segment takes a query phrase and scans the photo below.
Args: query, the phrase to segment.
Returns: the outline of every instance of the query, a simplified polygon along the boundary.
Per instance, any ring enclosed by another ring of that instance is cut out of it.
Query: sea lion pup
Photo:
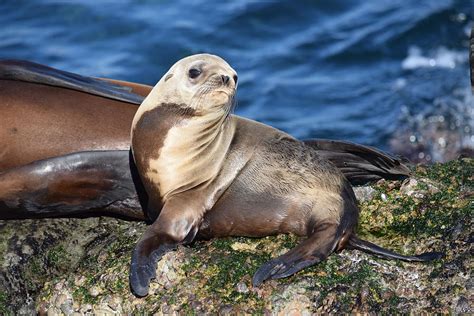
[[[333,164],[319,156],[316,151],[283,132],[268,126],[250,120],[238,119],[231,115],[237,83],[237,74],[222,58],[212,55],[200,54],[181,59],[165,74],[139,108],[132,123],[132,151],[139,173],[149,197],[148,212],[154,212],[157,219],[145,232],[137,244],[132,256],[130,270],[130,286],[136,296],[147,296],[150,279],[155,277],[156,263],[164,253],[177,245],[191,242],[196,236],[202,238],[230,236],[244,236],[259,237],[281,233],[290,233],[309,237],[287,253],[264,264],[253,277],[253,285],[257,286],[267,279],[283,278],[324,259],[331,253],[347,246],[387,257],[413,261],[423,261],[439,258],[440,253],[428,253],[417,256],[402,256],[357,238],[354,233],[359,213],[354,194],[349,183]]]

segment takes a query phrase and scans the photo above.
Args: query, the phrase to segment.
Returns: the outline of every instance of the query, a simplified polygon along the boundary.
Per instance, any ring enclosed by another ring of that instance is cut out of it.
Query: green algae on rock
[[[472,312],[472,286],[469,280],[473,266],[471,252],[473,177],[474,159],[462,159],[444,164],[417,167],[413,178],[404,182],[380,181],[370,189],[372,199],[362,202],[359,229],[359,234],[386,247],[408,254],[426,251],[445,251],[446,257],[431,263],[406,263],[384,260],[353,250],[346,250],[332,255],[325,261],[286,279],[269,281],[256,288],[251,287],[251,277],[261,264],[293,247],[299,241],[296,236],[282,235],[258,239],[246,238],[229,238],[195,242],[192,246],[181,247],[163,257],[157,268],[157,279],[152,282],[149,296],[140,300],[130,293],[128,285],[128,267],[131,251],[144,228],[145,224],[108,218],[1,221],[0,248],[3,259],[0,280],[4,290],[0,295],[0,313],[5,314],[39,310],[67,314],[75,312],[120,314],[129,313],[287,313],[298,311],[303,314],[328,312],[361,313],[425,312],[434,313],[449,313]],[[24,293],[33,298],[29,304]]]

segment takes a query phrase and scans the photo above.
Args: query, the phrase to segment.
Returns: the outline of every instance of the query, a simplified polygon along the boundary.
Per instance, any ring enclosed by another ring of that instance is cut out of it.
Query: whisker
[[[192,98],[190,104],[193,108],[198,109],[201,107],[207,94],[213,90],[222,86],[222,82],[220,77],[214,77],[209,79],[206,83],[201,86]],[[230,99],[228,103],[224,105],[223,110],[223,114],[221,123],[227,119],[233,113],[236,106],[237,101],[234,94]]]
[[[225,119],[226,119],[234,112],[237,102],[237,98],[236,100],[235,94],[234,94],[228,104],[226,110],[226,114]]]

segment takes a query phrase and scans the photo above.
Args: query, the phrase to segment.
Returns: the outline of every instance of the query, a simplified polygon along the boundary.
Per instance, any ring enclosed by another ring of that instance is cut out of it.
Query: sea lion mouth
[[[223,106],[225,110],[226,114],[226,118],[227,117],[234,111],[236,105],[236,101],[235,94],[236,90],[234,89],[227,89],[221,90],[223,89],[218,89],[213,91],[215,92],[213,93],[220,93],[224,94],[228,98],[226,103]]]
[[[213,112],[216,111],[223,111],[223,116],[227,118],[233,111],[235,107],[235,101],[236,87],[222,80],[220,75],[214,74],[207,79],[193,96],[191,104],[196,109]]]
[[[221,93],[225,94],[230,97],[231,96],[231,92],[230,94],[229,91],[217,89],[212,92],[217,93]]]
[[[223,109],[225,114],[224,115],[226,119],[233,113],[236,105],[235,90],[235,89],[230,90],[232,91],[226,90],[222,90],[218,89],[220,90],[215,90],[210,93],[224,94],[228,101],[219,106],[218,107]]]
[[[224,94],[230,98],[228,99],[234,98],[235,94],[235,90],[231,89],[233,90],[225,90],[217,89],[213,91],[210,93],[214,92],[212,93],[220,93]]]

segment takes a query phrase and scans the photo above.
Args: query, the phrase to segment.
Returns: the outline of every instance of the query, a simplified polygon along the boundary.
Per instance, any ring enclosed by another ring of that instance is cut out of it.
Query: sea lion
[[[150,280],[155,277],[156,263],[164,253],[180,244],[186,244],[197,238],[233,236],[260,237],[282,233],[291,233],[308,238],[287,253],[268,262],[258,269],[253,278],[253,285],[257,286],[266,280],[286,277],[304,268],[322,261],[334,251],[349,247],[366,251],[386,257],[412,261],[424,261],[439,258],[441,253],[427,253],[416,256],[402,256],[359,239],[355,234],[359,211],[351,185],[334,164],[320,156],[317,151],[283,132],[266,125],[231,115],[237,86],[237,73],[227,62],[215,55],[197,54],[180,60],[163,76],[140,106],[134,118],[131,130],[131,144],[132,154],[145,189],[150,198],[147,212],[156,219],[139,240],[133,252],[130,267],[130,285],[133,293],[139,297],[147,295]]]
[[[133,161],[129,164],[130,128],[135,112],[152,87],[140,84],[109,79],[97,79],[59,70],[27,61],[5,60],[0,62],[0,169],[0,219],[69,216],[92,216],[101,215],[120,216],[128,219],[141,220],[145,219],[138,202],[139,195],[142,204],[147,205],[147,199],[134,168]],[[340,169],[352,184],[361,184],[383,178],[392,179],[403,179],[409,175],[410,171],[402,160],[371,147],[342,141],[314,139],[303,141],[306,145],[311,146]],[[244,120],[233,115],[234,119],[239,121]]]

